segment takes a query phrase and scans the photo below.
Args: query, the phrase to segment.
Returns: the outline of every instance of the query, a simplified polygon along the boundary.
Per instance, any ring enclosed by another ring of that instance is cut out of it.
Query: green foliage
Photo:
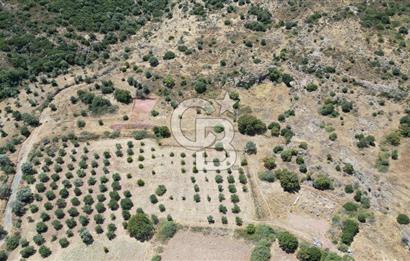
[[[196,93],[200,94],[204,93],[207,89],[208,84],[207,80],[203,78],[201,78],[197,79],[194,83],[194,88],[196,92]]]
[[[248,141],[245,146],[245,150],[244,148],[245,153],[249,154],[247,155],[256,154],[257,152],[257,148],[255,143],[251,141]]]
[[[169,128],[166,126],[155,126],[153,129],[154,133],[157,138],[167,138],[171,136],[171,134]]]
[[[362,4],[358,5],[359,9],[360,18],[363,26],[369,28],[374,28],[378,30],[382,30],[391,29],[394,27],[393,24],[392,17],[399,14],[410,14],[410,6],[402,1],[389,1],[389,3],[385,5],[386,4],[377,3],[370,5]]]
[[[166,60],[170,60],[175,58],[176,57],[174,52],[170,51],[168,51],[164,54],[163,59]]]
[[[410,219],[407,215],[403,214],[399,214],[397,217],[397,223],[404,225],[410,224]]]
[[[250,260],[253,261],[269,261],[271,257],[271,252],[270,248],[271,244],[269,241],[265,240],[260,240],[256,245],[252,251]]]
[[[327,176],[323,175],[319,175],[314,179],[313,186],[315,188],[321,190],[325,190],[332,189],[333,185],[333,183],[331,179]]]
[[[276,167],[275,158],[271,156],[269,157],[267,157],[263,159],[264,167],[269,170],[271,170],[275,168]]]
[[[410,114],[405,116],[400,119],[400,124],[399,128],[402,136],[408,138],[410,137]]]
[[[357,204],[356,204],[352,202],[348,202],[344,204],[343,207],[346,211],[351,212],[353,212],[357,211],[358,207]]]
[[[370,146],[375,146],[375,137],[371,135],[364,136],[366,135],[363,134],[359,134],[355,135],[355,137],[358,141],[356,145],[360,148],[368,148]]]
[[[177,225],[175,222],[171,221],[165,221],[161,223],[158,230],[158,235],[161,240],[167,240],[173,237],[177,231]]]
[[[240,133],[252,136],[255,135],[259,135],[265,133],[267,129],[266,124],[261,121],[254,116],[247,114],[239,117],[238,122],[238,128]]]
[[[282,170],[277,170],[275,173],[276,177],[280,180],[281,185],[285,192],[297,192],[300,190],[300,186],[298,176],[294,173],[286,169],[280,169]]]
[[[165,194],[167,190],[165,186],[166,185],[159,185],[156,190],[155,193],[159,196],[161,196]]]
[[[90,232],[85,228],[81,228],[79,232],[80,237],[84,244],[89,245],[91,245],[94,241],[94,240]]]
[[[39,249],[39,252],[41,256],[41,257],[45,258],[51,255],[52,252],[51,251],[49,248],[43,245],[43,247],[42,245]]]
[[[17,88],[23,80],[32,79],[41,73],[48,73],[54,75],[64,73],[72,65],[84,66],[101,57],[105,59],[109,57],[107,51],[109,46],[125,39],[136,32],[148,19],[161,17],[164,13],[169,11],[169,0],[148,0],[136,1],[128,0],[120,1],[102,0],[96,2],[92,0],[75,0],[67,2],[63,0],[50,1],[50,0],[42,1],[19,1],[15,4],[15,8],[3,8],[0,12],[0,55],[7,58],[7,66],[0,68],[0,99],[16,96],[18,92]],[[99,40],[94,33],[98,33],[103,36]],[[88,38],[77,33],[88,34]],[[35,16],[29,15],[35,11]]]
[[[303,261],[321,261],[322,256],[322,252],[319,248],[315,247],[311,247],[303,246],[305,247],[301,247],[297,254],[297,256],[298,260]]]
[[[28,258],[36,253],[36,251],[34,247],[32,246],[27,246],[23,248],[20,252],[21,256],[24,258]]]
[[[139,140],[141,140],[147,137],[147,132],[144,130],[141,130],[133,132],[133,135],[134,139]]]
[[[265,181],[271,183],[275,181],[275,176],[273,172],[269,170],[265,170],[267,171],[259,172],[258,175],[259,179],[263,181]]]
[[[94,114],[97,115],[101,115],[107,113],[111,113],[115,111],[116,109],[117,108],[113,107],[110,101],[101,96],[97,96],[92,93],[87,91],[79,90],[77,93],[79,97],[80,101],[88,105],[89,110]]]
[[[298,241],[296,237],[292,234],[288,232],[283,232],[278,235],[278,240],[280,248],[286,252],[287,253],[294,253],[298,247]]]
[[[132,101],[132,97],[129,91],[128,90],[116,89],[114,92],[114,96],[117,101],[123,103],[128,104]]]
[[[19,246],[20,238],[21,238],[19,234],[14,234],[6,237],[5,241],[6,245],[6,249],[9,251],[13,251],[15,249]]]
[[[138,212],[129,219],[127,225],[127,230],[129,233],[131,237],[133,237],[142,242],[151,239],[154,233],[154,227],[151,221],[145,213],[140,213]]]
[[[349,245],[353,242],[355,236],[359,231],[359,226],[357,222],[353,220],[349,219],[343,222],[343,223],[341,239],[342,243]]]

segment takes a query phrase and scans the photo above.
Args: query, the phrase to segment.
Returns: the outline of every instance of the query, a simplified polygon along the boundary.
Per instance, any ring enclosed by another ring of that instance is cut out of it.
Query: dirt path
[[[18,189],[21,181],[22,175],[21,167],[24,162],[26,162],[30,152],[37,141],[38,134],[40,133],[48,119],[40,119],[41,125],[33,130],[31,134],[23,143],[19,151],[17,164],[16,169],[16,173],[13,180],[11,187],[11,194],[7,203],[4,214],[3,226],[5,230],[10,231],[12,227],[12,209],[13,205],[16,200]]]

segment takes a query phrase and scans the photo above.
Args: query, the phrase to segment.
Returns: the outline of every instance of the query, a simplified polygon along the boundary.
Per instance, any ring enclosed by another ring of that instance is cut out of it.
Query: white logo
[[[196,166],[198,170],[205,170],[209,171],[216,170],[221,170],[230,168],[235,164],[237,156],[234,148],[231,143],[234,136],[234,126],[228,119],[222,118],[221,114],[227,111],[234,113],[233,106],[233,102],[229,97],[227,93],[224,99],[216,102],[220,105],[219,117],[212,117],[196,116],[194,120],[195,126],[195,139],[190,139],[182,132],[182,119],[185,112],[190,109],[202,109],[208,114],[215,112],[215,108],[213,107],[212,103],[206,100],[198,98],[189,99],[181,102],[173,112],[171,118],[171,130],[174,137],[180,145],[188,149],[195,151],[196,159]],[[223,132],[224,136],[221,138],[213,132],[208,131],[216,126],[218,126]],[[214,151],[218,150],[218,157],[208,159],[206,152],[207,149]],[[220,155],[225,152],[223,156]]]

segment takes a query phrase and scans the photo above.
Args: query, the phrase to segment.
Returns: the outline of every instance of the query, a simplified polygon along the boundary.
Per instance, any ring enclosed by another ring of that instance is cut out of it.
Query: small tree
[[[114,96],[117,101],[123,103],[128,104],[132,101],[132,97],[129,91],[128,90],[116,89],[114,93]]]
[[[245,153],[250,154],[248,155],[255,154],[257,153],[257,148],[255,143],[251,141],[248,141],[245,146]]]
[[[296,237],[292,234],[288,232],[283,232],[279,234],[278,239],[279,244],[280,248],[286,252],[287,253],[294,253],[298,247],[298,241]]]
[[[44,258],[45,258],[51,255],[52,252],[51,251],[49,248],[43,245],[43,246],[40,247],[39,250],[40,255]]]
[[[238,122],[238,128],[240,133],[243,134],[250,135],[250,136],[262,134],[266,132],[267,128],[265,123],[258,119],[254,116],[247,114],[239,117]]]
[[[173,237],[177,231],[177,225],[175,222],[171,221],[165,221],[160,224],[158,233],[159,237],[161,240],[165,240],[169,239]]]
[[[287,192],[297,192],[301,189],[300,188],[299,180],[296,174],[286,169],[282,169],[275,172],[276,176],[280,181],[282,188]]]
[[[94,240],[91,234],[87,229],[83,228],[81,228],[79,233],[80,237],[85,244],[87,245],[91,245],[94,241]]]
[[[397,221],[399,224],[406,225],[410,223],[410,218],[405,214],[399,214],[397,217]]]
[[[133,237],[142,242],[150,239],[153,235],[154,231],[154,227],[151,221],[145,213],[137,213],[130,218],[127,224],[127,230],[129,233],[131,237]]]

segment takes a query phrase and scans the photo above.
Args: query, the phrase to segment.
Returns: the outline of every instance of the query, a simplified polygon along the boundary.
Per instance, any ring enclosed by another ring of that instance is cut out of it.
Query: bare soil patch
[[[231,261],[249,260],[252,246],[246,243],[246,242],[233,239],[225,236],[207,235],[185,231],[176,234],[175,237],[170,240],[161,255],[163,260],[168,261],[186,260],[211,261],[222,260],[226,261],[233,260]]]

